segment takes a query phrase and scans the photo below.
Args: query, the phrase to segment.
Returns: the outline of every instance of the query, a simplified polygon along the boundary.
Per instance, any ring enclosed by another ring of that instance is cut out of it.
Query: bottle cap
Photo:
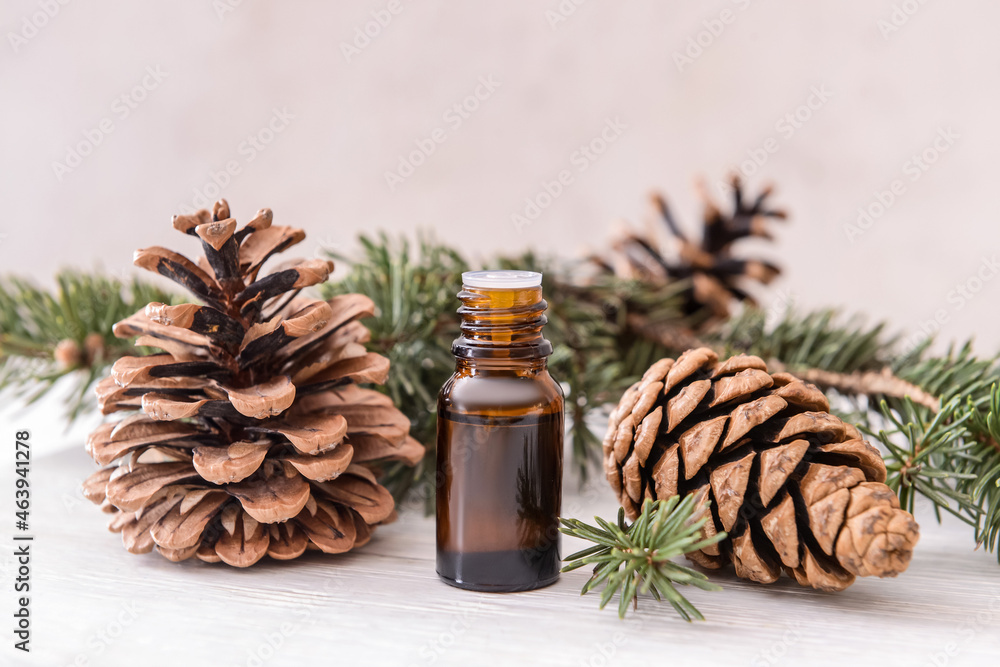
[[[521,289],[541,286],[542,274],[537,272],[514,270],[493,270],[491,271],[480,271],[464,272],[462,276],[464,285],[470,287],[492,289]]]

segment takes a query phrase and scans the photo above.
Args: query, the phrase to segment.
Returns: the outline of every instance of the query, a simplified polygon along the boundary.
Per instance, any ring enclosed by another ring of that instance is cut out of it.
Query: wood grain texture
[[[917,512],[924,531],[910,570],[895,580],[861,579],[843,594],[825,594],[802,588],[787,578],[768,588],[739,580],[730,572],[712,576],[725,587],[723,592],[684,591],[709,620],[689,625],[679,620],[669,607],[643,598],[639,612],[620,622],[613,609],[598,611],[596,596],[579,596],[587,572],[570,572],[551,588],[529,593],[498,595],[470,593],[441,584],[435,574],[433,520],[410,508],[397,523],[380,528],[369,546],[342,556],[308,555],[294,562],[263,561],[247,571],[197,562],[171,563],[155,555],[135,556],[124,552],[117,535],[105,531],[105,516],[80,495],[80,481],[94,468],[81,447],[38,458],[34,463],[33,653],[27,659],[4,641],[1,663],[17,665],[301,665],[305,664],[374,665],[795,665],[997,665],[1000,661],[1000,568],[989,554],[973,551],[968,527],[950,520],[938,527],[929,511]],[[610,490],[600,479],[582,489],[570,480],[563,514],[589,519],[595,514],[611,517],[616,509]],[[5,528],[2,566],[7,610],[13,605],[9,531]],[[575,539],[565,541],[564,554],[581,546]]]

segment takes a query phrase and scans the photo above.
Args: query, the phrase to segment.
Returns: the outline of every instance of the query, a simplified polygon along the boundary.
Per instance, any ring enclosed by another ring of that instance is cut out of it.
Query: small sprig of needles
[[[575,519],[560,518],[562,533],[596,543],[567,557],[562,572],[568,572],[587,565],[594,565],[593,574],[584,586],[581,594],[586,594],[604,583],[599,605],[603,609],[617,592],[621,592],[618,608],[619,617],[624,618],[629,606],[637,608],[639,594],[652,594],[655,599],[668,601],[685,621],[704,620],[703,615],[677,590],[676,585],[690,585],[708,591],[722,590],[719,586],[708,581],[705,574],[674,562],[674,558],[716,543],[727,536],[723,531],[705,539],[701,531],[708,518],[708,501],[691,494],[682,499],[678,495],[665,500],[646,500],[637,519],[629,526],[625,520],[624,510],[620,509],[616,525],[596,516],[597,527]]]

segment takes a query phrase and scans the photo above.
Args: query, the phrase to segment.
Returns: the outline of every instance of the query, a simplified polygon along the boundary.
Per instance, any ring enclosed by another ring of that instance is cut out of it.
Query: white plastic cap
[[[521,289],[541,286],[542,274],[538,272],[511,270],[494,270],[492,271],[478,271],[466,272],[462,273],[463,284],[469,287],[492,289]]]

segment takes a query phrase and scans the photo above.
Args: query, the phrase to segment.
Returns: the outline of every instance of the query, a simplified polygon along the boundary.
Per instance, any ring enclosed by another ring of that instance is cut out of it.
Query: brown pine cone
[[[309,548],[331,553],[345,552],[368,541],[374,525],[393,517],[393,500],[369,467],[382,461],[401,460],[414,464],[422,458],[423,447],[408,435],[410,423],[386,396],[356,384],[385,381],[389,360],[364,350],[369,331],[357,320],[373,313],[373,302],[361,294],[340,295],[326,302],[296,296],[304,288],[326,281],[333,263],[316,259],[291,262],[258,279],[264,261],[305,238],[302,230],[271,225],[272,211],[265,209],[239,231],[224,199],[210,211],[174,218],[174,228],[199,240],[206,257],[199,263],[160,247],[137,251],[134,263],[184,285],[204,304],[153,304],[114,326],[114,334],[163,351],[156,355],[120,358],[96,389],[103,413],[131,412],[121,420],[100,426],[88,439],[87,450],[102,467],[84,483],[85,495],[112,514],[110,529],[121,533],[126,550],[137,554],[155,550],[174,561],[192,558],[247,567],[267,555],[280,560],[294,559]]]
[[[661,230],[658,225],[643,232],[626,232],[615,236],[608,254],[592,256],[591,260],[605,273],[655,286],[688,281],[688,286],[680,289],[677,295],[680,307],[686,316],[701,327],[728,319],[736,302],[756,303],[750,291],[755,283],[770,284],[780,273],[780,268],[764,260],[740,257],[738,251],[741,240],[756,237],[771,241],[768,220],[786,218],[783,211],[770,208],[768,200],[772,191],[768,188],[755,197],[747,196],[738,177],[731,180],[733,203],[731,209],[724,212],[712,202],[704,188],[700,188],[705,207],[700,239],[689,239],[674,217],[664,198],[657,194],[652,195],[653,206],[670,237],[670,243],[661,243]]]
[[[700,348],[687,351],[677,359],[660,359],[625,393],[612,415],[603,444],[605,472],[629,518],[637,517],[643,500],[697,492],[710,500],[712,519],[705,525],[705,535],[726,531],[726,540],[688,555],[692,561],[714,570],[732,561],[739,576],[763,583],[776,581],[783,569],[801,584],[828,591],[843,590],[858,576],[895,576],[906,569],[920,533],[912,515],[901,509],[895,493],[885,485],[886,471],[882,458],[855,427],[830,414],[828,401],[821,391],[787,373],[768,374],[766,364],[757,356],[739,355],[720,363],[712,349]]]

